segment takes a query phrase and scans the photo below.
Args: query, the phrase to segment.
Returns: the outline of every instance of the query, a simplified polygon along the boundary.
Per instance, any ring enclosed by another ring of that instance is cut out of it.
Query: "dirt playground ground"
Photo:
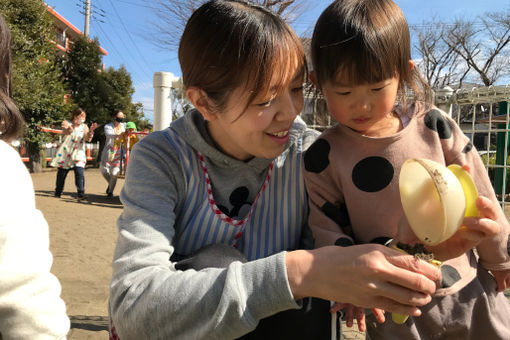
[[[85,173],[85,186],[89,201],[85,203],[78,203],[75,197],[74,172],[69,173],[61,199],[53,197],[56,175],[55,169],[48,169],[41,173],[32,174],[36,195],[36,205],[43,213],[50,227],[50,247],[54,257],[52,271],[60,280],[62,287],[62,296],[67,306],[67,312],[71,320],[71,329],[68,335],[68,340],[108,339],[108,320],[107,315],[108,287],[111,276],[111,262],[117,236],[116,221],[122,210],[122,206],[118,198],[124,179],[119,179],[114,194],[115,198],[107,198],[105,192],[107,184],[97,168],[86,168]],[[364,335],[344,326],[344,339],[364,339]]]

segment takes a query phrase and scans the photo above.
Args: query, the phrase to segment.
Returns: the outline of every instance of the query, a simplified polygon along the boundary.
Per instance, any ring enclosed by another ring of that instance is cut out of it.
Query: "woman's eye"
[[[268,107],[273,103],[274,99],[271,99],[271,100],[261,103],[257,104],[257,106],[262,107]]]

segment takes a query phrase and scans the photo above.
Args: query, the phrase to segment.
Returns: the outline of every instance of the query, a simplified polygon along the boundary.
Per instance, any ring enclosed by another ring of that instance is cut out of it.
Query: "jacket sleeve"
[[[484,196],[492,200],[494,205],[498,207],[496,220],[500,226],[500,230],[499,234],[480,243],[477,247],[477,252],[480,257],[479,261],[487,270],[501,270],[510,269],[510,245],[509,240],[510,226],[500,205],[497,199],[486,169],[476,149],[454,121],[450,119],[450,125],[452,128],[453,138],[443,141],[445,149],[450,150],[445,152],[448,164],[455,163],[469,166],[471,175],[476,185],[479,195]],[[452,145],[446,145],[447,142]]]
[[[342,246],[348,246],[354,244],[354,239],[352,233],[348,214],[343,194],[342,187],[337,175],[335,176],[335,168],[330,164],[329,151],[329,143],[325,138],[321,137],[306,151],[303,164],[303,173],[309,200],[309,207],[310,211],[309,220],[309,224],[315,239],[315,248],[334,244]]]
[[[7,146],[9,152],[5,153],[3,147],[7,145],[0,140],[0,154],[4,162],[0,168],[0,185],[3,193],[0,198],[0,338],[7,339],[64,339],[70,327],[70,321],[66,314],[66,306],[60,296],[61,292],[61,286],[58,280],[50,271],[53,259],[49,246],[49,236],[48,225],[42,213],[35,208],[35,198],[31,179],[25,167],[21,162],[17,153],[11,148]]]
[[[284,252],[269,257],[246,263],[235,262],[225,269],[209,268],[198,271],[191,269],[184,271],[175,270],[173,263],[169,260],[174,251],[173,242],[177,238],[175,224],[179,219],[179,205],[184,203],[185,188],[179,159],[162,132],[156,132],[149,135],[134,146],[121,196],[124,209],[118,220],[119,234],[113,261],[113,274],[110,290],[110,311],[112,320],[120,339],[219,339],[236,338],[254,329],[260,319],[284,310],[298,307],[292,296],[287,278]]]

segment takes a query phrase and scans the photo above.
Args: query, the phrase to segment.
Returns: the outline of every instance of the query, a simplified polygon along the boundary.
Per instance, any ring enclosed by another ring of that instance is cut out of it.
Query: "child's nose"
[[[371,104],[369,100],[365,98],[361,98],[357,103],[357,108],[362,111],[366,112],[371,110]]]

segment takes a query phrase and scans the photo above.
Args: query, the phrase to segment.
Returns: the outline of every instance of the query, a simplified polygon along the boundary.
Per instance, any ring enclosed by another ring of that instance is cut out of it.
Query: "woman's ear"
[[[186,91],[186,96],[196,109],[201,113],[205,120],[211,121],[215,120],[217,116],[215,112],[212,108],[213,106],[207,94],[201,89],[197,87],[189,87]]]

